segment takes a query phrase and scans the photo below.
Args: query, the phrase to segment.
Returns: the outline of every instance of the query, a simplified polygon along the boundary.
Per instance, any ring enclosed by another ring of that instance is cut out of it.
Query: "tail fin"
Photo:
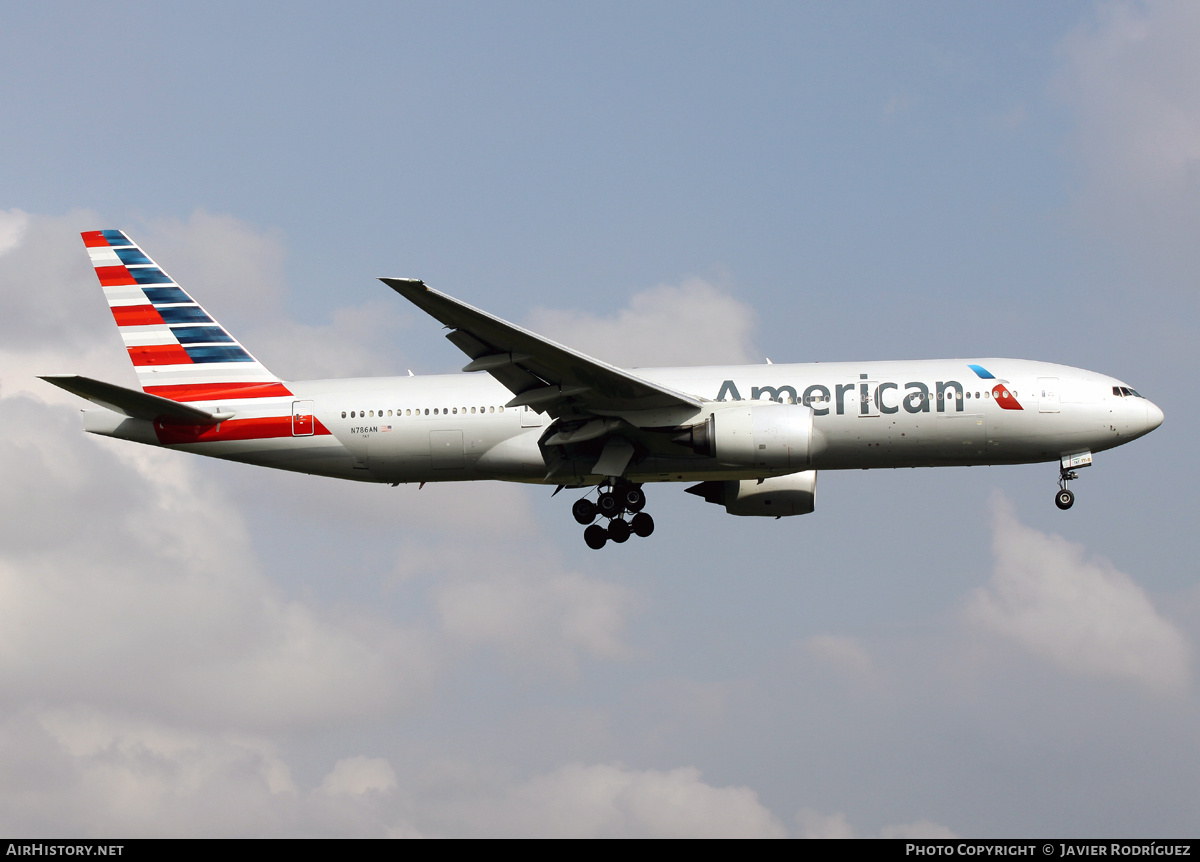
[[[287,388],[184,291],[161,268],[119,230],[82,232],[82,236],[144,392],[179,401],[204,401],[289,395]]]

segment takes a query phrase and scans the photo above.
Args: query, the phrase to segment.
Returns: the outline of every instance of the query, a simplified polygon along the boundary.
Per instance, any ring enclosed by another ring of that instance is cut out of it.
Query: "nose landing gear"
[[[572,513],[578,523],[589,525],[584,533],[585,542],[591,549],[600,550],[610,539],[616,543],[624,543],[633,535],[648,537],[654,531],[654,522],[650,515],[642,511],[647,500],[640,486],[624,482],[618,482],[604,486],[595,504],[585,497],[578,500],[572,505]],[[608,519],[607,527],[592,523],[598,516]],[[632,518],[628,521],[622,516],[627,512],[632,513]]]
[[[1055,497],[1055,504],[1061,510],[1071,509],[1076,496],[1068,488],[1068,482],[1077,479],[1078,475],[1075,469],[1090,466],[1092,462],[1092,456],[1090,452],[1063,456],[1060,460],[1060,468],[1059,489]]]

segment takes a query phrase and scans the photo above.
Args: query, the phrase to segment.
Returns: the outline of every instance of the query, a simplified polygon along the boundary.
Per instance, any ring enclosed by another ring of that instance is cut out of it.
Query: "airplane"
[[[87,231],[81,235],[140,382],[140,391],[77,375],[50,375],[41,379],[99,405],[82,411],[85,431],[155,446],[309,474],[389,484],[484,480],[532,483],[586,491],[571,507],[589,548],[653,533],[643,485],[661,482],[697,483],[685,490],[738,516],[785,517],[813,512],[818,471],[910,467],[1057,463],[1059,472],[1056,506],[1069,510],[1075,499],[1067,484],[1101,452],[1143,436],[1162,424],[1163,411],[1122,381],[1090,371],[1050,363],[998,358],[624,369],[585,355],[430,288],[421,280],[383,277],[381,281],[450,330],[446,338],[468,356],[462,374],[287,382],[272,373],[120,230]]]

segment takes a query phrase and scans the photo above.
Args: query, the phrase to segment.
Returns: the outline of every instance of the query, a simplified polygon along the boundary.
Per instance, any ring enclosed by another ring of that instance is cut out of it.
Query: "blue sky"
[[[1187,455],[1197,414],[1186,373],[1196,362],[1200,14],[1183,2],[1044,4],[388,4],[28,5],[9,11],[0,38],[0,291],[0,458],[6,479],[0,501],[0,825],[15,835],[1171,835],[1192,834],[1200,811],[1200,746],[1194,656],[1199,634],[1195,471]],[[410,276],[608,360],[632,365],[1009,355],[1060,362],[1119,376],[1164,407],[1167,422],[1149,438],[1101,456],[1074,487],[1080,500],[1068,514],[1053,508],[1054,466],[822,473],[815,514],[777,522],[732,518],[673,487],[652,489],[654,539],[587,552],[560,494],[509,486],[358,487],[149,450],[83,435],[75,401],[33,377],[64,370],[133,383],[77,232],[124,228],[275,371],[289,377],[451,372],[463,362],[437,326],[373,279]]]

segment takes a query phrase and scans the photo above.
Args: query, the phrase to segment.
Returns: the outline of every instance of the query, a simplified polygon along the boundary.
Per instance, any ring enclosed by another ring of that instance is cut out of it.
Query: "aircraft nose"
[[[1145,406],[1146,410],[1146,425],[1145,429],[1147,433],[1159,427],[1163,421],[1164,417],[1163,411],[1156,405],[1151,402],[1147,401]]]

